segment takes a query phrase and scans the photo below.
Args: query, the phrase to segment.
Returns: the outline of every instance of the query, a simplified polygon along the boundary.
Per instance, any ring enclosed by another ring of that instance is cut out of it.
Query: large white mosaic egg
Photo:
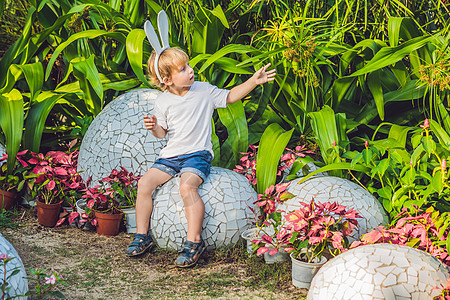
[[[6,149],[1,143],[0,145],[0,158],[4,157],[3,156],[3,154],[6,154]]]
[[[360,186],[346,179],[329,176],[320,176],[311,178],[302,183],[298,183],[301,179],[292,180],[287,190],[296,196],[278,205],[277,209],[289,212],[301,207],[298,201],[309,202],[313,198],[318,202],[322,203],[327,202],[336,202],[349,208],[353,208],[359,213],[362,218],[358,218],[358,225],[351,237],[354,239],[359,239],[364,234],[376,227],[387,223],[388,219],[382,206],[372,194]]]
[[[140,89],[131,91],[119,96],[106,106],[94,120],[89,127],[83,139],[80,149],[78,161],[78,171],[82,171],[81,176],[85,181],[92,175],[92,184],[97,184],[98,180],[108,176],[113,169],[117,169],[121,166],[136,174],[143,175],[151,166],[158,157],[160,151],[166,144],[166,139],[158,139],[151,134],[144,126],[143,115],[151,115],[153,110],[153,104],[155,99],[160,92],[156,90],[148,89]]]
[[[362,246],[347,251],[337,256],[322,266],[313,279],[306,299],[323,300],[337,300],[350,299],[354,300],[365,299],[390,299],[394,300],[411,299],[433,299],[446,285],[450,270],[436,258],[427,253],[417,249],[393,244],[375,244]]]
[[[12,259],[6,263],[6,277],[9,277],[16,267],[19,272],[13,276],[7,279],[7,283],[10,288],[6,293],[6,300],[11,298],[24,300],[28,297],[14,297],[20,295],[24,295],[28,290],[28,282],[26,278],[27,275],[24,267],[22,261],[17,252],[11,244],[0,234],[0,255],[6,255],[14,259]],[[3,283],[3,278],[5,273],[5,267],[2,262],[0,265],[0,272],[1,276],[0,283],[0,288]],[[0,296],[1,294],[1,287],[0,289]]]
[[[202,236],[209,250],[228,245],[237,242],[241,233],[251,225],[251,212],[248,206],[257,200],[257,194],[252,188],[247,179],[242,175],[227,169],[212,166],[211,173],[199,188],[199,194],[205,204],[205,218],[203,223]],[[154,208],[151,219],[151,232],[155,240],[160,247],[166,248],[179,249],[185,240],[187,233],[187,221],[185,215],[183,202],[179,191],[180,177],[176,176],[156,190],[153,196],[154,200]]]

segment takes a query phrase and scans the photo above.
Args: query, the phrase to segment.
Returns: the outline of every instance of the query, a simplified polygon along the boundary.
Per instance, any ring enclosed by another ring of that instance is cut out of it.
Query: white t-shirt
[[[161,150],[159,158],[169,158],[174,156],[192,153],[197,151],[206,150],[213,154],[211,138],[212,128],[211,119],[215,108],[225,108],[229,90],[221,89],[206,82],[199,82],[195,81],[188,92],[183,96],[178,96],[167,91],[163,92],[156,98],[154,108],[154,114],[157,119],[157,123],[163,128],[167,130],[168,141],[166,147]]]

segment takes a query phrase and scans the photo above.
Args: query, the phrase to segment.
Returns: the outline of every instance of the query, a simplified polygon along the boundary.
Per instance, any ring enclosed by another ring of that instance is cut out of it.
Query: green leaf
[[[238,101],[232,104],[228,104],[226,108],[221,108],[217,109],[219,117],[223,125],[227,128],[228,132],[228,139],[230,140],[233,151],[234,160],[229,161],[229,167],[234,167],[238,162],[240,152],[246,152],[248,148],[248,129],[246,120],[245,116],[245,112],[241,101]]]
[[[348,76],[354,77],[366,74],[388,66],[393,64],[401,60],[412,52],[424,46],[436,38],[437,34],[430,36],[421,36],[407,41],[396,47],[384,47],[378,51],[374,57],[361,69]]]
[[[83,58],[72,60],[71,63],[74,68],[73,72],[74,76],[78,79],[80,87],[84,94],[83,98],[89,111],[95,116],[98,115],[103,108],[103,103],[104,99],[103,88],[99,74],[96,66],[94,60],[94,55],[92,55],[87,59]]]
[[[197,73],[201,73],[213,63],[224,56],[231,53],[240,53],[242,54],[257,51],[254,47],[246,45],[238,44],[231,44],[222,48],[209,57]]]
[[[382,80],[380,74],[381,76],[381,70],[375,70],[375,71],[368,74],[367,81],[368,87],[372,94],[381,120],[384,120],[384,103],[383,92],[381,84]]]
[[[338,163],[334,163],[326,165],[310,173],[301,179],[299,182],[300,183],[305,181],[311,177],[319,173],[328,171],[339,170],[350,170],[362,172],[367,174],[370,175],[370,169],[364,166],[358,164],[356,165],[352,165],[351,163],[345,162],[336,162]]]
[[[442,175],[440,171],[438,171],[433,175],[432,179],[431,184],[435,192],[436,192],[439,194],[441,194],[443,190],[443,184]]]
[[[143,72],[143,42],[146,36],[144,30],[140,29],[133,29],[128,35],[126,39],[126,48],[128,59],[133,70],[136,75],[148,88],[152,88],[145,76]]]
[[[11,174],[15,165],[16,160],[16,156],[19,150],[22,136],[22,132],[24,119],[23,100],[21,93],[18,90],[14,89],[8,93],[0,94],[0,127],[2,128],[6,141],[6,149],[8,154],[7,165],[7,174]]]
[[[35,153],[39,153],[39,148],[41,141],[42,134],[47,117],[55,104],[66,94],[57,94],[47,91],[40,94],[37,99],[37,103],[33,104],[28,114],[25,124],[24,136],[23,141],[25,149],[29,149]]]
[[[276,183],[276,179],[277,167],[283,152],[290,139],[294,129],[286,132],[277,123],[272,123],[267,127],[262,136],[260,142],[257,154],[256,174],[257,178],[257,192],[260,194],[264,192],[267,188]]]
[[[72,35],[64,42],[59,45],[55,50],[47,66],[45,76],[46,81],[49,77],[54,63],[57,58],[62,51],[73,42],[79,39],[85,38],[89,39],[93,39],[102,36],[112,38],[124,43],[127,42],[123,34],[116,32],[110,32],[103,30],[92,29],[77,33]]]

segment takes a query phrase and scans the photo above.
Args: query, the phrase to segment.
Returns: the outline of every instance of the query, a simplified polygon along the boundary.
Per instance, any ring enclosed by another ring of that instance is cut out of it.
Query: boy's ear
[[[170,78],[166,77],[164,77],[163,80],[164,85],[168,86],[172,85],[172,80]]]

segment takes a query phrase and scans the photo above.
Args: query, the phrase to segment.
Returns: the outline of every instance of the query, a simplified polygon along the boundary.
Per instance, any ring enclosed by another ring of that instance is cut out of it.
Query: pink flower
[[[430,119],[425,119],[423,125],[420,125],[420,127],[424,129],[428,129],[430,127],[429,120]]]
[[[441,170],[444,171],[445,171],[447,167],[446,160],[444,157],[441,162]]]
[[[54,274],[53,274],[49,277],[45,277],[45,284],[49,285],[48,284],[54,285],[56,282],[56,278]]]
[[[369,145],[369,141],[365,141],[365,147],[367,148]]]

